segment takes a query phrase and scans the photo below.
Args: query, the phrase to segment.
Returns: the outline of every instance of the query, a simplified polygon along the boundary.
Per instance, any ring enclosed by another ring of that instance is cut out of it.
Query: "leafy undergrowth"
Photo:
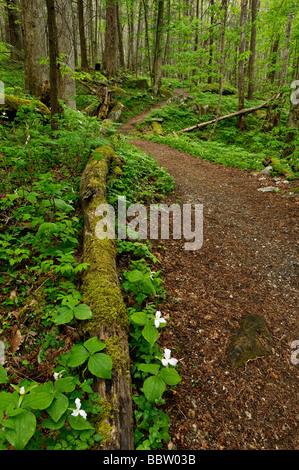
[[[110,379],[112,363],[103,344],[95,338],[85,341],[80,335],[80,321],[90,318],[93,312],[82,302],[80,274],[88,268],[81,260],[83,223],[78,192],[80,177],[93,150],[99,146],[109,144],[125,162],[122,179],[110,179],[108,193],[109,203],[116,206],[119,195],[125,196],[128,204],[158,202],[173,189],[173,180],[151,157],[139,151],[116,133],[115,126],[105,128],[94,118],[85,117],[82,113],[66,109],[59,121],[59,130],[52,132],[48,119],[36,113],[34,109],[20,108],[14,122],[10,122],[3,116],[0,125],[1,140],[0,167],[1,178],[0,191],[1,220],[0,231],[0,285],[0,355],[0,418],[2,426],[0,433],[0,449],[57,450],[101,449],[102,436],[98,420],[102,409],[99,397],[93,393],[92,384],[95,377]],[[159,448],[167,437],[169,419],[158,405],[163,404],[162,396],[167,387],[175,385],[180,379],[167,354],[163,357],[157,342],[159,335],[155,311],[159,302],[165,298],[161,273],[154,268],[158,260],[152,255],[149,243],[134,239],[118,241],[119,262],[122,267],[121,281],[130,306],[131,337],[136,425],[136,446],[140,448]]]

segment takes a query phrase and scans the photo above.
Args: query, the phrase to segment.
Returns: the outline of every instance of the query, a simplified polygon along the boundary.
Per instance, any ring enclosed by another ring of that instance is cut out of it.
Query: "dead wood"
[[[212,119],[212,120],[194,125],[190,127],[184,129],[180,131],[180,132],[184,133],[192,131],[192,130],[202,128],[214,123],[217,121],[217,122],[235,117],[252,113],[268,106],[268,104],[279,99],[282,95],[282,93],[276,93],[276,94],[272,96],[272,97],[261,104],[250,108],[240,110],[236,112],[227,115]]]

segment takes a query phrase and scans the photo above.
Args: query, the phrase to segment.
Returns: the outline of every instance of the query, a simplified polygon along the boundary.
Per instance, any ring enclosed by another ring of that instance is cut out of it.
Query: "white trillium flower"
[[[25,388],[26,387],[22,386],[19,391],[20,396],[21,395],[24,395],[25,393]]]
[[[159,311],[157,311],[155,315],[155,327],[159,329],[160,323],[166,323],[166,320],[162,317],[161,316],[161,312]]]
[[[85,420],[87,417],[87,415],[85,411],[80,409],[81,407],[81,402],[79,398],[78,398],[75,400],[76,408],[72,413],[72,416],[78,417],[76,416],[81,415]]]
[[[177,359],[171,358],[171,350],[166,348],[165,350],[164,348],[164,358],[162,359],[162,363],[165,367],[169,364],[175,366],[177,366],[176,365],[178,361]]]
[[[56,372],[52,375],[54,375],[54,379],[56,380],[61,378],[62,377],[62,373],[60,372]]]

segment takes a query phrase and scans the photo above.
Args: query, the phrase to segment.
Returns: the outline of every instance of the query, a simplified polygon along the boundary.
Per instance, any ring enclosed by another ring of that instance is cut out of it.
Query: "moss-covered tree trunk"
[[[83,278],[82,293],[84,302],[90,306],[93,316],[85,325],[86,332],[93,336],[95,335],[106,344],[107,351],[113,362],[112,380],[97,379],[96,384],[96,390],[102,398],[103,410],[100,417],[99,431],[105,438],[104,445],[105,449],[111,449],[132,450],[134,445],[132,401],[131,392],[130,360],[128,342],[128,319],[126,309],[120,289],[116,264],[116,252],[115,239],[99,239],[96,235],[96,226],[100,219],[96,214],[97,207],[101,204],[107,204],[106,197],[106,182],[110,167],[117,175],[121,163],[112,148],[104,146],[96,150],[94,157],[90,159],[81,178],[80,187],[80,194],[84,219],[84,261],[90,265]]]

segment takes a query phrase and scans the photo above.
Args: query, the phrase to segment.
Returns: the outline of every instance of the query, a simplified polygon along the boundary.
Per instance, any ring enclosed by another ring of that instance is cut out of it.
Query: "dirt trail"
[[[213,449],[298,449],[298,426],[299,422],[298,391],[299,365],[291,362],[291,343],[299,339],[298,316],[298,197],[284,197],[280,194],[258,192],[257,187],[273,185],[272,177],[260,182],[254,174],[206,162],[167,146],[132,137],[132,143],[154,157],[174,178],[177,192],[164,203],[179,202],[204,205],[204,243],[199,251],[185,251],[184,240],[162,240],[166,250],[159,249],[160,241],[154,244],[161,261],[165,286],[169,294],[167,302],[159,307],[169,320],[161,335],[161,345],[172,349],[172,355],[180,361],[182,381],[167,399],[166,408],[171,418],[171,441],[168,448],[192,450]],[[273,355],[251,361],[235,371],[230,368],[226,358],[226,349],[240,318],[247,313],[257,313],[264,318],[274,339]],[[131,133],[136,123],[144,118],[145,113],[124,125],[123,133]]]

